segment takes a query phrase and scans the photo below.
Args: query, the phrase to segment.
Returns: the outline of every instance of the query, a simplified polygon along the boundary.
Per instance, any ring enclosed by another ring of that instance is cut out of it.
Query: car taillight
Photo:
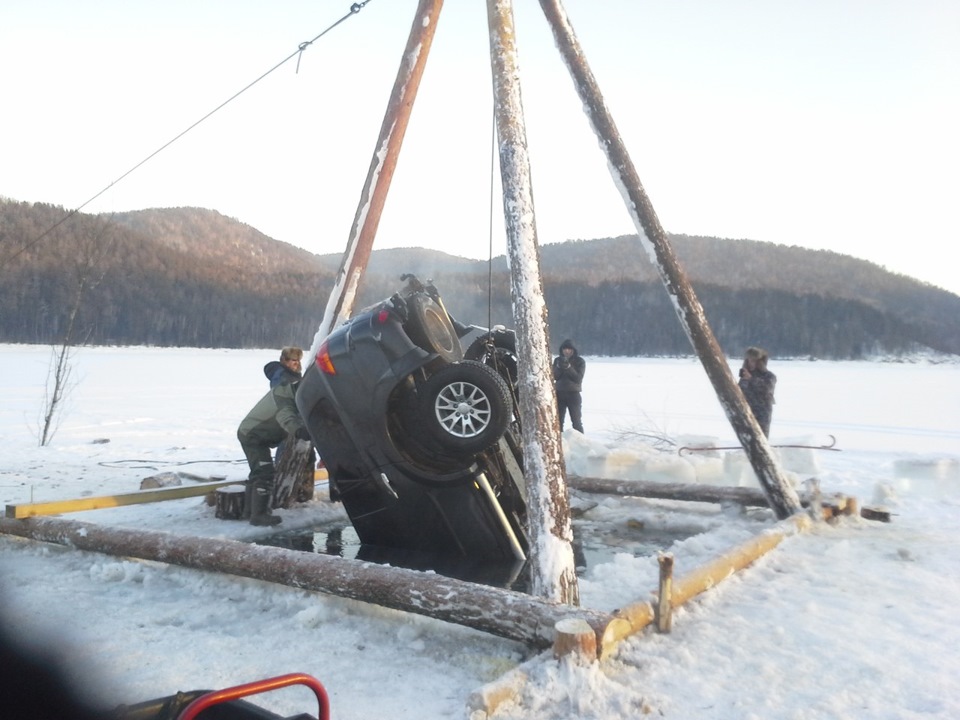
[[[328,343],[325,340],[321,345],[315,359],[315,362],[319,370],[329,375],[333,375],[337,374],[329,353]]]

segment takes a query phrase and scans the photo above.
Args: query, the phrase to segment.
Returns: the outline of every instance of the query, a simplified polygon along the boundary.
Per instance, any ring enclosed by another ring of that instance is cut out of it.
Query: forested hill
[[[79,308],[74,326],[86,342],[97,344],[141,344],[218,347],[276,347],[288,343],[309,344],[321,316],[342,256],[318,256],[270,238],[251,227],[213,211],[195,208],[158,209],[100,216],[77,214],[38,241],[38,237],[67,215],[62,207],[0,200],[0,342],[49,343],[62,336],[75,306]],[[766,346],[774,355],[849,358],[912,352],[926,347],[960,355],[960,297],[850,256],[759,242],[673,235],[671,242],[699,297],[722,348],[733,356],[752,343]],[[584,353],[598,355],[672,355],[692,352],[664,289],[634,236],[549,244],[540,248],[552,343],[573,337]],[[362,306],[394,292],[404,271],[435,281],[453,315],[467,322],[510,324],[509,283],[504,256],[494,259],[491,285],[489,263],[417,248],[374,251],[359,302]]]

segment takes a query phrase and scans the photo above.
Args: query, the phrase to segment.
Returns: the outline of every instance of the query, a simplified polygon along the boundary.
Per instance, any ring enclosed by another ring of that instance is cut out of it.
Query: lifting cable
[[[131,174],[184,136],[210,117],[295,57],[297,58],[296,70],[299,70],[300,59],[304,51],[321,38],[349,18],[359,13],[372,0],[365,0],[352,4],[345,15],[310,40],[300,43],[296,50],[236,93],[157,149],[76,208],[72,210],[57,222],[10,256],[7,260],[12,260],[35,245],[41,240],[78,213],[84,208]]]

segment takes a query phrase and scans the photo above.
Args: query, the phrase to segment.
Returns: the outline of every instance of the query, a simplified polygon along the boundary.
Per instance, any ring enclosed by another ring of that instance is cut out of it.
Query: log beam
[[[798,512],[801,506],[797,494],[787,480],[736,382],[719,345],[706,319],[705,312],[677,258],[641,182],[610,112],[603,98],[560,0],[540,0],[540,4],[551,27],[557,47],[569,71],[589,121],[606,156],[611,174],[637,230],[640,243],[656,269],[670,297],[680,322],[700,360],[735,433],[746,452],[770,506],[779,518],[783,519]]]
[[[311,361],[315,358],[321,341],[336,327],[351,316],[361,281],[371,254],[374,240],[390,186],[434,36],[444,0],[420,0],[389,101],[345,250],[318,332],[310,351]]]
[[[583,619],[601,639],[614,618],[608,613],[577,608],[508,590],[478,585],[433,574],[336,557],[220,539],[180,536],[162,532],[105,527],[94,524],[55,518],[35,517],[21,520],[0,519],[0,532],[89,551],[168,563],[205,571],[220,572],[353,599],[462,625],[541,648],[549,647],[553,643],[555,624],[566,619]]]
[[[778,524],[775,528],[760,534],[733,548],[719,557],[675,580],[672,585],[671,600],[672,607],[678,607],[698,595],[712,588],[731,575],[749,565],[776,547],[790,534],[808,529],[812,523],[808,515],[798,514]]]
[[[578,606],[579,591],[572,545],[573,537],[564,471],[559,422],[546,329],[549,325],[543,289],[530,163],[521,94],[518,52],[511,0],[487,0],[490,51],[496,128],[498,140],[512,302],[520,367],[519,411],[527,486],[527,516],[531,547],[530,572],[534,595]]]
[[[730,503],[748,506],[769,507],[766,496],[761,490],[752,488],[715,486],[686,483],[675,483],[644,481],[618,480],[592,477],[568,476],[568,484],[572,488],[583,492],[684,501],[706,502],[724,504]]]

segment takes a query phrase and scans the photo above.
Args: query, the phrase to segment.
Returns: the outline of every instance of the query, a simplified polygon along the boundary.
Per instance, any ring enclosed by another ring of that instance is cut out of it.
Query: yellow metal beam
[[[205,495],[219,487],[236,484],[243,484],[242,480],[225,480],[205,483],[160,488],[121,494],[37,503],[6,505],[5,518],[24,518],[33,516],[50,515],[131,505]]]

